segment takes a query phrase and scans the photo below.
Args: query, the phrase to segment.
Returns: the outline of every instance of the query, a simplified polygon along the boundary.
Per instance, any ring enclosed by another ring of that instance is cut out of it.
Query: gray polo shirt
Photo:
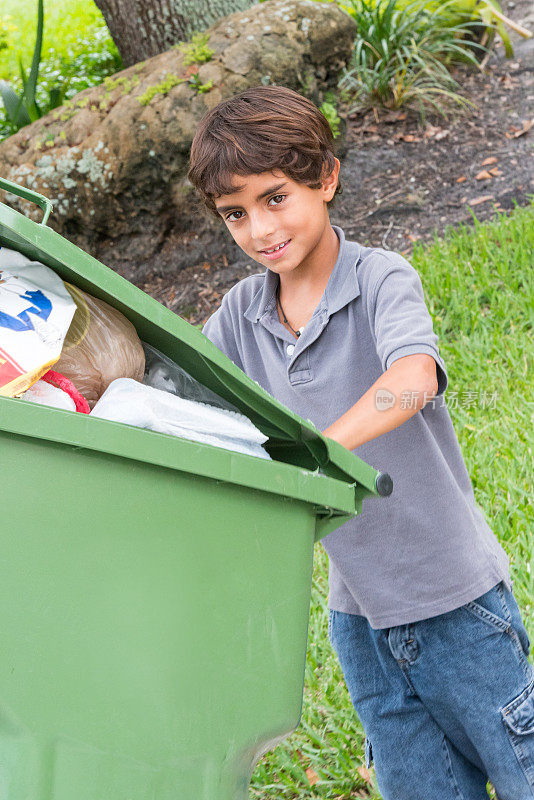
[[[452,610],[484,594],[502,579],[511,590],[508,558],[475,501],[472,486],[444,397],[448,379],[417,270],[400,254],[346,240],[342,228],[333,226],[340,241],[339,254],[322,298],[298,340],[279,321],[274,294],[280,277],[270,270],[242,279],[224,296],[221,306],[204,325],[203,333],[241,369],[287,407],[324,430],[348,410],[397,358],[422,352],[433,356],[437,365],[438,395],[401,426],[356,448],[355,453],[369,464],[392,475],[394,489],[390,497],[364,499],[361,513],[321,540],[329,556],[329,608],[367,617],[372,628],[386,628],[432,617]]]

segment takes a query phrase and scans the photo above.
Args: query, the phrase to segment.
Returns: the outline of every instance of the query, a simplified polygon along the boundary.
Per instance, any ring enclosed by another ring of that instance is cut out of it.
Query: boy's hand
[[[432,356],[425,354],[416,354],[397,359],[350,409],[324,431],[323,435],[333,439],[349,450],[353,450],[359,446],[401,425],[425,406],[427,402],[435,396],[438,386],[435,360]]]

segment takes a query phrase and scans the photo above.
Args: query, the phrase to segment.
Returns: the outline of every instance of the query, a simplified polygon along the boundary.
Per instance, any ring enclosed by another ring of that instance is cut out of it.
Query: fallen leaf
[[[319,777],[315,771],[310,767],[306,770],[306,775],[308,779],[310,786],[314,785],[319,781]]]
[[[424,138],[433,138],[438,141],[448,136],[451,132],[447,129],[444,129],[438,126],[434,126],[430,124],[426,128],[423,135]]]
[[[506,75],[500,77],[499,80],[501,82],[504,89],[509,90],[513,89],[514,85],[513,81],[508,73],[504,74]]]
[[[530,119],[532,120],[527,120],[523,125],[522,129],[518,129],[514,126],[510,126],[510,129],[514,131],[513,135],[508,138],[516,138],[525,134],[531,129],[534,124],[534,118]]]
[[[461,183],[466,181],[467,180],[466,176],[463,175],[456,179],[457,184],[458,183]]]
[[[417,235],[409,234],[407,234],[407,237],[412,243],[419,240],[421,237]]]
[[[494,199],[494,195],[484,195],[486,196],[481,196],[470,201],[468,201],[468,205],[474,206]]]
[[[382,118],[382,122],[387,123],[392,123],[406,119],[406,112],[390,112]]]
[[[421,140],[422,139],[411,134],[402,134],[398,137],[406,142],[420,142]]]
[[[363,765],[361,765],[361,766],[357,768],[357,771],[364,781],[371,784],[372,782],[371,776],[369,770]]]
[[[491,179],[492,175],[486,170],[482,170],[482,171],[478,173],[475,177],[476,180]]]
[[[501,170],[497,167],[495,167],[489,170],[489,172],[494,176],[498,176],[503,174]]]
[[[495,157],[488,157],[482,162],[481,166],[485,166],[490,164],[497,163],[498,159]]]

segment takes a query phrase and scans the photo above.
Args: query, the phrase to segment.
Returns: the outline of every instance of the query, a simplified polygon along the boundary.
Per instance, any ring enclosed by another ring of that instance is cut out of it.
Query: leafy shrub
[[[340,119],[334,102],[325,100],[321,105],[319,109],[326,118],[330,126],[334,138],[336,138],[340,133],[339,127]]]
[[[479,27],[479,22],[471,20],[455,25],[446,14],[446,8],[457,0],[451,0],[434,9],[429,9],[423,0],[415,0],[400,7],[398,0],[379,0],[375,3],[364,0],[340,0],[340,6],[354,18],[358,26],[358,33],[351,60],[339,83],[344,100],[353,104],[348,112],[375,106],[397,109],[402,106],[417,107],[423,120],[429,107],[444,116],[455,105],[465,110],[471,103],[458,92],[459,86],[449,71],[450,65],[463,62],[479,65],[474,50],[487,52],[487,48],[468,37]]]
[[[182,52],[184,56],[183,64],[187,66],[197,63],[204,63],[210,61],[215,51],[208,46],[209,38],[209,34],[198,32],[193,33],[190,41],[186,42],[178,42],[174,47]]]

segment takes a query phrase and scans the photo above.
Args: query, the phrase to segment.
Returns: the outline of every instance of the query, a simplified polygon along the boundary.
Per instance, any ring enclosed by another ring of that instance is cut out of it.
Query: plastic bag
[[[32,261],[17,251],[0,247],[0,395],[13,397],[22,393],[38,380],[59,359],[66,335],[74,315],[76,307],[62,280],[50,269],[39,262]]]
[[[143,348],[133,325],[119,312],[103,301],[99,300],[67,283],[66,286],[76,305],[76,312],[67,334],[62,353],[54,369],[69,379],[86,399],[91,409],[112,381],[121,377],[126,377],[141,381],[144,373],[145,360]]]
[[[229,410],[240,413],[234,405],[220,397],[188,374],[185,370],[162,353],[147,343],[142,343],[145,354],[145,372],[143,383],[154,388],[165,391],[183,398]]]
[[[242,414],[186,399],[129,379],[118,379],[111,384],[92,410],[91,415],[112,421],[119,422],[208,444],[270,460],[269,454],[260,446],[269,439],[246,417]]]
[[[43,380],[39,380],[21,396],[23,400],[64,410],[76,411],[74,400],[65,392],[61,389]]]

